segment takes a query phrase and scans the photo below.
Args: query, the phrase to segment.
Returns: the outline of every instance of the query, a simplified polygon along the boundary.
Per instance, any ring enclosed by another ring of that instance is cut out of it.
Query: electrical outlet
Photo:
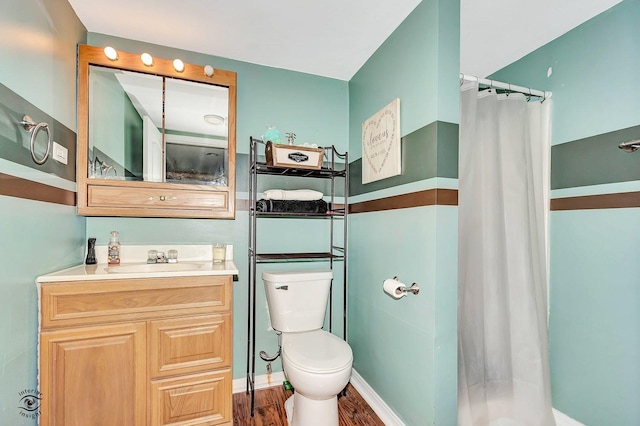
[[[68,149],[66,148],[54,141],[53,144],[53,159],[57,161],[66,165],[68,162]]]

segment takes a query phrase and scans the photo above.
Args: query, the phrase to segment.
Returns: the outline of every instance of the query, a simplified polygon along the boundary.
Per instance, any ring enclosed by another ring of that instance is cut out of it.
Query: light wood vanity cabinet
[[[194,276],[188,277],[78,281],[41,283],[40,385],[41,397],[41,425],[87,426],[108,425],[232,425],[232,276]]]

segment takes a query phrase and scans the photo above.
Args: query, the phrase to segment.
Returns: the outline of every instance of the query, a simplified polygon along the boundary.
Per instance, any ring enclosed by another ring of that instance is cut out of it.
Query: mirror
[[[158,76],[91,65],[89,69],[89,151],[88,178],[96,178],[161,182],[196,183],[226,186],[228,181],[228,88]]]
[[[215,69],[210,77],[203,66],[185,64],[183,72],[176,71],[171,60],[154,58],[151,66],[143,65],[139,55],[117,51],[117,60],[108,59],[101,48],[81,44],[79,54],[78,192],[78,214],[103,215],[188,217],[233,217],[235,192],[235,113],[236,73]],[[135,193],[126,193],[130,206],[117,201],[114,206],[106,206],[106,192],[116,187]],[[139,191],[145,187],[155,191],[147,196]],[[212,200],[206,200],[205,189],[214,192]],[[174,191],[200,191],[187,194],[175,195]],[[167,190],[164,196],[155,190],[163,188]],[[162,203],[149,205],[157,197]],[[200,198],[202,206],[193,206],[199,202],[193,198]]]

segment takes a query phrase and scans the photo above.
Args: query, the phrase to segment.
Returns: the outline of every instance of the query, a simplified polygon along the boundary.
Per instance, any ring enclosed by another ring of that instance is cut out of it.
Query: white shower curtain
[[[549,175],[550,140],[550,100],[528,102],[523,94],[499,94],[487,90],[479,92],[477,83],[467,83],[461,87],[460,107],[459,212],[459,266],[458,349],[459,359],[458,424],[462,426],[554,426],[550,392],[547,315]]]

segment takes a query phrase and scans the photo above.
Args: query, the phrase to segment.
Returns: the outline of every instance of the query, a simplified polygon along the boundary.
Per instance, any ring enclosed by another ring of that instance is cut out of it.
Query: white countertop
[[[178,263],[146,264],[146,253],[148,249],[157,249],[168,250],[169,246],[124,246],[121,250],[121,265],[111,265],[104,263],[89,265],[82,264],[41,276],[36,279],[36,283],[75,281],[146,278],[196,276],[237,275],[239,271],[230,256],[223,262],[215,263],[211,260],[211,246],[171,246],[179,251]],[[96,247],[97,256],[98,260],[106,259],[106,250],[102,247]]]
[[[169,277],[196,276],[233,275],[237,275],[239,272],[233,261],[227,261],[220,263],[215,263],[211,261],[186,261],[173,264],[166,264],[148,265],[143,262],[136,262],[122,263],[118,265],[99,264],[93,265],[80,265],[69,268],[41,276],[36,279],[37,283],[72,281],[100,280]],[[137,267],[138,265],[146,270],[143,272],[119,272],[118,269],[127,270],[129,266],[133,266]],[[196,269],[170,271],[172,270],[166,270],[175,264],[177,270],[187,264]],[[158,267],[159,271],[153,271],[153,267]]]

